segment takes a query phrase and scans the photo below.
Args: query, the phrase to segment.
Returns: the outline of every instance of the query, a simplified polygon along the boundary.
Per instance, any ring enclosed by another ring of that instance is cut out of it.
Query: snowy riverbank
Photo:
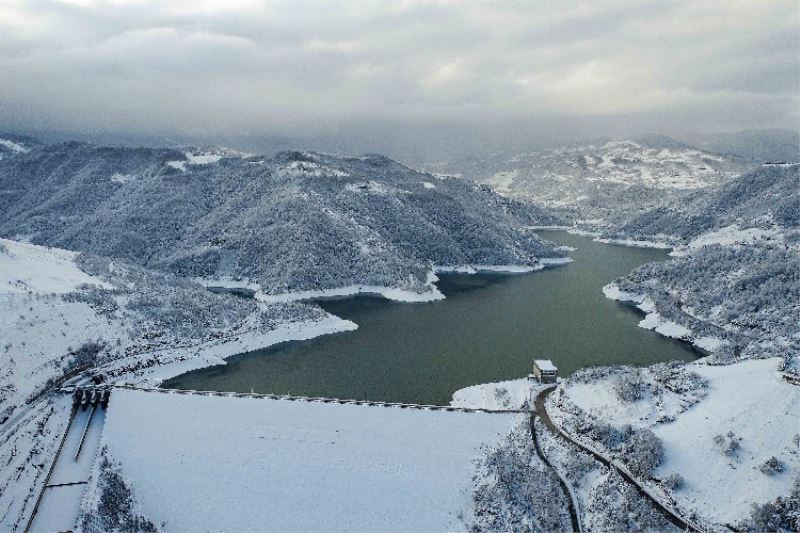
[[[623,303],[631,304],[645,314],[644,318],[638,323],[639,327],[653,331],[667,337],[691,343],[696,348],[704,352],[712,352],[727,344],[726,340],[711,336],[699,336],[695,334],[687,327],[664,318],[656,309],[655,302],[647,295],[623,291],[614,283],[608,283],[602,290],[606,298]]]
[[[446,298],[435,285],[438,280],[437,274],[441,273],[445,274],[456,273],[461,274],[500,273],[513,274],[537,272],[548,267],[566,265],[573,261],[570,257],[554,257],[550,258],[541,258],[533,265],[438,265],[428,272],[425,286],[427,290],[417,291],[394,287],[366,285],[353,285],[321,290],[296,291],[273,294],[265,293],[259,285],[251,282],[226,279],[199,279],[194,280],[209,288],[241,289],[252,293],[257,300],[266,303],[280,303],[297,302],[362,295],[374,295],[398,302],[419,303],[437,301]]]

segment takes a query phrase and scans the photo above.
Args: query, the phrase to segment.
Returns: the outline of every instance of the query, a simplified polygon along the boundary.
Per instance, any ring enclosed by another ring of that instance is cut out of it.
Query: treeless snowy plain
[[[324,530],[337,531],[392,530],[436,531],[462,529],[458,515],[468,507],[472,490],[473,459],[484,444],[492,445],[509,432],[516,415],[468,413],[271,400],[169,394],[116,389],[112,397],[102,441],[131,486],[141,514],[170,531]],[[96,501],[96,495],[89,494],[86,502]]]

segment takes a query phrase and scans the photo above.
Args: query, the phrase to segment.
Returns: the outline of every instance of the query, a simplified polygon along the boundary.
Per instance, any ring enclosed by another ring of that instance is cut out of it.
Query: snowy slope
[[[102,337],[108,338],[127,337],[124,326],[120,324],[113,325],[85,303],[66,301],[60,296],[86,284],[102,288],[110,288],[109,284],[97,277],[89,275],[80,270],[74,261],[76,254],[68,251],[41,247],[2,239],[0,243],[0,332],[0,382],[3,386],[0,396],[0,412],[8,414],[42,387],[43,383],[63,374],[63,369],[69,358],[68,353],[84,344]]]
[[[77,253],[65,250],[43,247],[0,238],[0,293],[27,293],[32,292],[42,294],[74,292],[81,284],[91,284],[110,289],[110,285],[95,277],[89,275],[80,270],[75,263]]]
[[[743,240],[747,241],[774,239],[788,229],[800,227],[800,164],[782,166],[774,165],[762,166],[718,186],[677,199],[672,199],[657,206],[633,212],[624,223],[606,232],[605,237],[620,239],[664,240],[685,244],[692,239],[701,239],[697,245],[715,242],[724,244]]]
[[[625,372],[598,372],[596,379],[569,380],[563,387],[560,400],[552,405],[563,424],[610,424],[616,427],[650,428],[663,443],[665,459],[655,472],[653,477],[663,479],[675,472],[684,478],[684,486],[674,490],[664,486],[654,487],[676,500],[680,508],[693,512],[714,524],[737,523],[749,515],[752,504],[763,504],[790,493],[796,476],[800,473],[800,455],[796,438],[800,431],[800,388],[783,380],[778,372],[779,359],[745,361],[725,366],[713,366],[700,363],[686,364],[685,369],[708,381],[701,389],[681,391],[677,382],[671,386],[674,390],[658,386],[649,376],[649,370],[637,371],[645,387],[638,400],[622,399],[615,388]],[[731,431],[740,448],[729,457],[714,440],[717,435],[727,436]],[[759,469],[772,455],[784,464],[783,472],[768,476]],[[573,420],[574,414],[570,406],[577,406],[582,412],[582,420]]]
[[[171,531],[306,531],[323,529],[331,531],[402,530],[433,531],[460,529],[458,516],[469,504],[473,458],[484,443],[493,444],[510,428],[513,416],[252,399],[210,397],[117,390],[113,394],[103,438],[110,456],[119,463],[144,516]],[[89,509],[98,494],[86,497]]]
[[[121,381],[146,382],[157,385],[161,380],[189,369],[224,363],[224,357],[292,339],[301,339],[356,328],[355,324],[302,304],[265,304],[229,296],[212,294],[200,286],[149,271],[143,271],[120,262],[83,259],[69,251],[3,240],[0,249],[0,462],[6,466],[0,469],[0,530],[12,530],[24,526],[67,419],[68,406],[44,392],[81,370],[86,370],[74,380],[89,380],[87,373],[94,372],[108,382]]]
[[[778,362],[773,359],[745,362],[721,367],[697,365],[696,372],[709,380],[708,397],[683,414],[674,423],[657,426],[654,431],[664,442],[667,459],[660,469],[661,473],[679,472],[686,481],[686,487],[673,495],[682,507],[693,509],[718,522],[741,520],[749,513],[751,504],[767,502],[789,493],[795,478],[800,472],[800,455],[794,437],[800,433],[800,387],[783,381],[776,370]],[[723,457],[713,440],[716,435],[727,435],[731,430],[740,440],[740,447],[734,458]],[[775,475],[766,475],[759,470],[760,466],[773,455],[785,464],[785,471]]]

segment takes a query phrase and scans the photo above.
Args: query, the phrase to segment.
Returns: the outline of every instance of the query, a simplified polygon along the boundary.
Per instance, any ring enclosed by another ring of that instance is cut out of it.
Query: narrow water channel
[[[319,302],[329,312],[359,324],[358,330],[301,341],[294,341],[232,357],[226,365],[192,371],[165,382],[166,388],[290,394],[430,404],[448,404],[454,391],[475,384],[523,377],[529,373],[533,358],[552,358],[562,376],[585,366],[623,363],[643,365],[672,360],[692,360],[699,355],[686,344],[665,338],[636,326],[642,316],[635,310],[604,298],[601,287],[646,262],[667,260],[667,251],[596,243],[589,238],[558,231],[542,231],[542,237],[576,248],[571,264],[529,274],[441,275],[437,285],[447,299],[423,304],[398,303],[375,297],[363,296]]]

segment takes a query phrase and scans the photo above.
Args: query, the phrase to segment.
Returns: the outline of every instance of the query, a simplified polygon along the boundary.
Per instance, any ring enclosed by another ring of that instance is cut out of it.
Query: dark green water
[[[542,237],[577,248],[571,264],[529,274],[503,275],[442,275],[438,287],[447,297],[442,301],[418,304],[398,303],[375,297],[362,296],[320,303],[327,311],[358,323],[358,331],[329,335],[306,341],[293,341],[227,359],[229,364],[189,372],[163,384],[168,388],[289,394],[433,404],[448,404],[454,390],[475,384],[527,376],[534,358],[551,358],[562,376],[584,366],[623,363],[644,365],[667,360],[691,360],[699,355],[686,344],[665,338],[636,326],[641,316],[636,310],[604,298],[601,287],[644,263],[667,259],[667,251],[594,243],[591,238],[543,230]]]

